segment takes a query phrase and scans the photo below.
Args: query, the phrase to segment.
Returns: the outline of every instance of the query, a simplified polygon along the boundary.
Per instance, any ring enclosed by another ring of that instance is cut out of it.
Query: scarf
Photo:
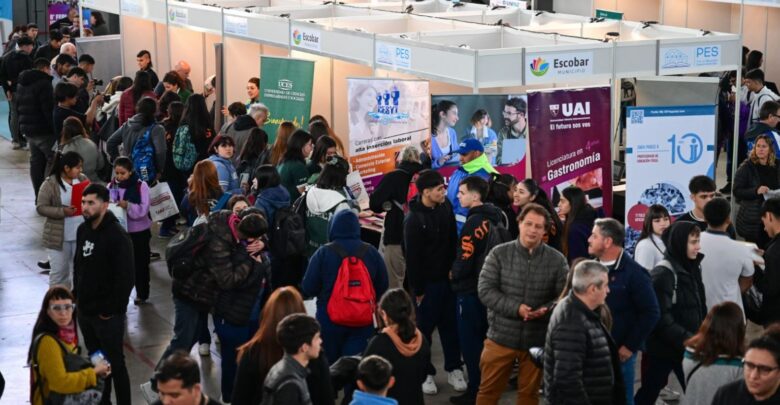
[[[483,154],[475,159],[463,165],[463,169],[469,174],[473,174],[481,169],[484,169],[486,173],[499,173],[490,163],[487,156],[487,155]]]
[[[78,335],[76,331],[76,326],[75,321],[71,321],[69,325],[65,327],[59,327],[57,335],[58,339],[67,344],[74,346],[78,346]]]
[[[412,357],[420,350],[423,341],[421,333],[418,328],[415,331],[415,336],[407,343],[403,342],[397,332],[397,326],[389,326],[391,327],[386,327],[381,331],[389,337],[400,354],[406,357]]]
[[[131,203],[137,204],[141,204],[140,184],[141,180],[134,171],[128,179],[116,183],[120,188],[125,189],[124,197],[123,199]]]
[[[228,224],[232,234],[236,241],[239,241],[239,237],[237,227],[241,220],[241,219],[237,214],[233,213],[229,216],[228,220]]]

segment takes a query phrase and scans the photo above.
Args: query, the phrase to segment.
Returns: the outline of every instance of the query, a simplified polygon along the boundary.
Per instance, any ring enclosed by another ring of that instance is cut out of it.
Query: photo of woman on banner
[[[552,190],[553,204],[557,206],[560,200],[561,192],[568,187],[576,187],[582,190],[585,194],[589,203],[593,208],[598,209],[603,206],[603,194],[602,185],[604,181],[602,168],[598,168],[557,184]]]
[[[472,126],[470,132],[469,131],[470,136],[480,141],[483,146],[488,159],[492,165],[496,165],[497,149],[497,142],[498,138],[496,132],[491,128],[492,124],[491,117],[485,109],[477,109],[471,117],[471,122]]]
[[[349,130],[351,143],[361,140],[374,138],[379,135],[380,126],[378,122],[370,117],[370,113],[376,113],[378,106],[378,101],[379,92],[368,82],[352,82],[351,97],[349,103]]]
[[[457,104],[450,100],[442,100],[433,105],[431,113],[431,143],[430,141],[432,166],[435,169],[446,166],[456,165],[459,163],[458,146],[458,136],[454,128],[459,119]]]

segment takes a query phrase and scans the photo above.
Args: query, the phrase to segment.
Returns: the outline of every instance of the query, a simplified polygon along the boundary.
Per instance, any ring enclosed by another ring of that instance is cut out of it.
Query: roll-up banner
[[[311,110],[312,91],[314,72],[314,62],[310,61],[281,57],[261,56],[260,88],[261,92],[260,99],[269,109],[269,120],[263,127],[269,137],[269,145],[274,143],[278,126],[285,121],[293,122],[298,128],[306,128]]]
[[[401,80],[366,78],[348,78],[348,97],[349,159],[353,169],[359,171],[363,179],[367,192],[371,193],[384,174],[395,169],[396,155],[405,145],[412,144],[421,146],[429,132],[430,122],[430,97],[428,81],[418,80]]]
[[[563,189],[573,186],[581,188],[588,197],[589,203],[596,209],[602,208],[605,216],[610,216],[612,209],[612,167],[610,147],[610,87],[605,87],[533,92],[528,94],[531,170],[533,177],[556,206]]]
[[[712,105],[699,105],[701,106],[629,107],[627,111],[626,182],[626,249],[632,252],[641,231],[646,211],[650,205],[659,204],[664,205],[673,217],[684,213],[692,209],[693,205],[689,198],[688,183],[693,176],[700,175],[714,176],[714,146],[716,123],[716,107]]]
[[[510,174],[521,180],[526,177],[526,156],[528,137],[528,113],[526,95],[435,95],[431,97],[432,105],[445,105],[450,107],[446,116],[447,134],[438,134],[434,137],[431,133],[427,133],[426,152],[429,156],[440,159],[444,162],[434,162],[433,166],[448,180],[460,164],[456,151],[460,142],[470,138],[476,138],[482,143],[490,163],[501,173]]]

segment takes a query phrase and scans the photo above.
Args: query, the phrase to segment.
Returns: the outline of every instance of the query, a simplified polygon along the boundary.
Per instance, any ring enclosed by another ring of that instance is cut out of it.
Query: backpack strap
[[[673,284],[673,292],[672,305],[676,304],[677,300],[677,293],[678,279],[677,274],[672,265],[668,260],[665,259],[660,261],[657,265],[665,268],[669,270],[673,276],[674,281]]]
[[[31,400],[36,390],[40,390],[41,399],[45,399],[42,386],[42,378],[39,367],[38,358],[38,351],[43,337],[48,336],[54,339],[62,350],[63,356],[67,354],[67,350],[62,342],[55,336],[49,333],[39,333],[34,339],[32,347],[30,368],[34,370],[36,378],[35,380],[35,384],[31,392]]]

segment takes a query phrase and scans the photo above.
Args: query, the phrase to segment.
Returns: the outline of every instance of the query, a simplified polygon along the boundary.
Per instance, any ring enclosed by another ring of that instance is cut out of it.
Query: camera
[[[102,86],[104,85],[104,81],[99,79],[93,79],[92,82],[97,86]]]

